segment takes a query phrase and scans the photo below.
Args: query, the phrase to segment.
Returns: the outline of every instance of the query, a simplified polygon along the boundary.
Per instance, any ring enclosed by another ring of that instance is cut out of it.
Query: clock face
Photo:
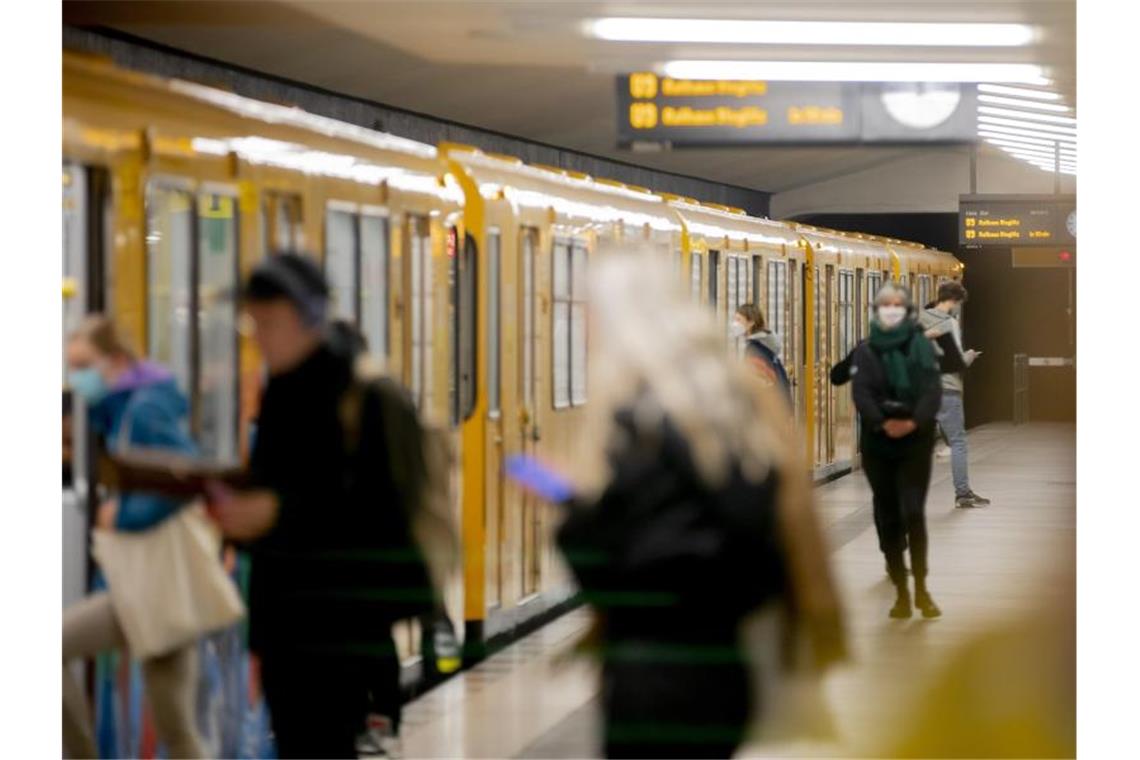
[[[1066,227],[1069,233],[1075,238],[1076,236],[1076,224],[1077,220],[1076,213],[1074,209],[1068,216],[1066,222]]]

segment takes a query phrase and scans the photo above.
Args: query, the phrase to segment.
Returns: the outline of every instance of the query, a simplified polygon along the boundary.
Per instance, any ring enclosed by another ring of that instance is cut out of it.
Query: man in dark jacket
[[[252,561],[250,596],[250,646],[261,658],[263,683],[280,757],[356,758],[355,740],[363,713],[368,675],[387,662],[396,675],[392,622],[416,613],[412,598],[430,606],[431,586],[422,558],[411,537],[401,493],[393,481],[380,401],[369,394],[360,399],[358,424],[350,443],[343,418],[344,400],[354,381],[352,356],[328,341],[325,325],[329,289],[320,270],[306,257],[286,253],[266,260],[252,274],[243,294],[270,377],[264,392],[250,465],[252,488],[236,493],[217,488],[211,506],[226,535],[251,547]]]

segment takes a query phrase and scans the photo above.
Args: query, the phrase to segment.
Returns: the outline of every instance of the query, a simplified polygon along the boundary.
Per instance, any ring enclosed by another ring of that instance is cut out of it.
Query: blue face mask
[[[93,367],[71,370],[68,377],[70,387],[87,403],[92,405],[96,404],[106,396],[109,390],[105,381],[97,369]]]

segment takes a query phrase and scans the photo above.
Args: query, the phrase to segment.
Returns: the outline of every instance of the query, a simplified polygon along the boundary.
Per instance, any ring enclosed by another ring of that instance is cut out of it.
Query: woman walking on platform
[[[915,319],[915,310],[906,288],[888,282],[877,294],[870,338],[856,348],[852,362],[860,369],[853,377],[853,397],[862,421],[861,446],[864,470],[873,492],[874,515],[889,573],[898,595],[889,615],[893,618],[909,618],[913,613],[903,555],[908,545],[915,582],[914,604],[927,619],[941,615],[925,584],[928,572],[925,503],[930,479],[936,415],[942,398],[939,370],[932,346]]]

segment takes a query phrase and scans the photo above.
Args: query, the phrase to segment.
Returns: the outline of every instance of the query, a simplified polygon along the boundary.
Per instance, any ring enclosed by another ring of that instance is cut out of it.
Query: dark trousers
[[[284,760],[288,758],[357,758],[355,737],[361,731],[368,677],[368,662],[352,656],[317,656],[288,652],[274,652],[261,654],[262,683],[270,713],[278,757]]]
[[[906,573],[903,555],[909,544],[912,569],[917,580],[924,580],[928,572],[927,554],[928,544],[925,517],[925,503],[931,475],[933,436],[926,436],[887,454],[864,448],[863,468],[873,492],[874,520],[879,537],[880,547],[885,556],[892,580],[897,584],[905,583]]]

